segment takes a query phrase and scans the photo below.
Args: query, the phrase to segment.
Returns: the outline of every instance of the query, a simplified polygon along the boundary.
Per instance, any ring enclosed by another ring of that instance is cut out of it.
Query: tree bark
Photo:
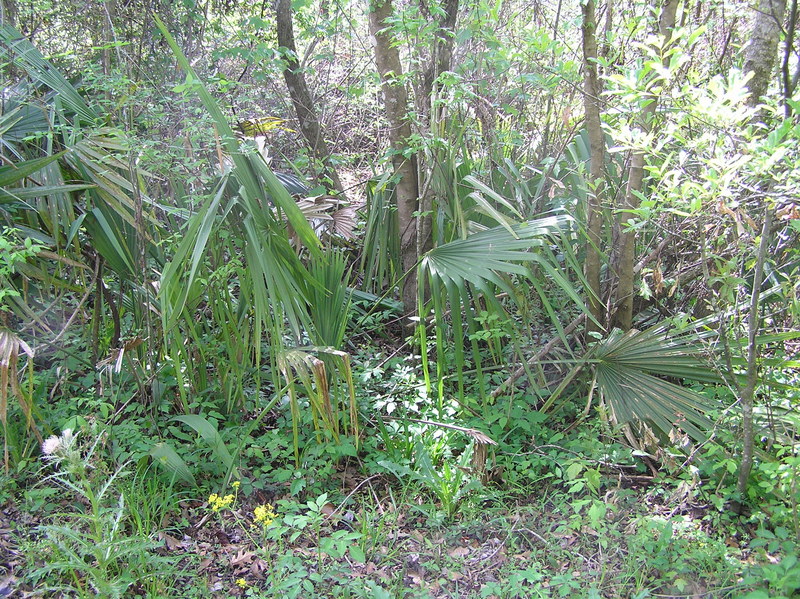
[[[761,102],[761,98],[767,93],[773,74],[778,54],[777,49],[780,37],[786,6],[786,0],[758,0],[753,16],[752,29],[747,46],[745,48],[744,73],[754,73],[748,85],[751,93],[747,103],[751,106],[756,106]]]
[[[786,30],[786,37],[784,47],[784,53],[781,68],[781,75],[783,92],[784,110],[785,118],[790,118],[792,110],[788,100],[793,97],[800,75],[800,65],[795,65],[793,72],[791,65],[793,61],[794,51],[794,44],[798,19],[798,0],[792,0],[789,11],[789,15]]]
[[[2,0],[0,3],[0,24],[6,24],[16,28],[17,24],[17,9],[15,0]]]
[[[387,21],[393,14],[392,0],[372,0],[370,4],[369,19],[370,34],[374,41],[376,65],[382,81],[384,107],[389,126],[389,137],[395,181],[394,198],[396,202],[402,266],[404,271],[408,273],[402,284],[401,294],[405,311],[410,314],[416,313],[417,293],[416,265],[417,261],[417,221],[415,216],[419,203],[419,186],[414,157],[410,150],[408,141],[412,133],[407,111],[408,94],[402,79],[403,72],[397,47],[393,43],[392,33],[386,28]]]
[[[618,250],[616,298],[616,310],[614,314],[613,325],[625,331],[629,331],[632,325],[635,273],[634,274],[636,234],[628,225],[635,219],[631,213],[641,205],[639,198],[643,187],[645,159],[645,150],[637,150],[632,154],[625,197],[621,205],[620,220],[620,245]],[[667,48],[675,22],[678,0],[666,0],[662,7],[659,23],[659,32],[661,39],[661,51],[663,55]],[[658,97],[653,95],[647,105],[642,108],[640,116],[640,128],[645,132],[650,131],[658,105]],[[666,68],[669,64],[669,59],[666,55],[663,60]],[[655,83],[655,77],[650,83]]]
[[[435,107],[431,105],[439,86],[435,82],[442,73],[450,70],[455,37],[455,25],[457,20],[459,5],[459,0],[444,0],[442,7],[444,13],[438,20],[432,48],[432,54],[423,72],[421,83],[418,89],[417,106],[422,114],[429,115],[433,121],[437,118]],[[421,10],[425,8],[424,2],[420,0]]]
[[[300,129],[313,156],[321,162],[323,173],[336,191],[342,192],[343,188],[335,168],[331,162],[329,149],[324,137],[321,125],[315,110],[315,105],[299,63],[294,34],[292,18],[291,0],[275,0],[277,38],[279,46],[283,49],[283,55],[286,63],[283,73],[284,77],[298,121]]]
[[[597,25],[594,0],[588,0],[582,6],[583,17],[582,38],[584,61],[584,104],[586,125],[590,148],[590,171],[586,210],[586,226],[587,240],[585,252],[584,273],[587,283],[587,302],[589,311],[594,320],[587,319],[587,333],[599,331],[604,324],[604,311],[601,299],[600,278],[601,261],[600,256],[600,245],[603,225],[602,200],[604,189],[605,157],[605,143],[601,123],[601,102],[600,97],[602,89],[597,70],[597,42],[596,35]]]

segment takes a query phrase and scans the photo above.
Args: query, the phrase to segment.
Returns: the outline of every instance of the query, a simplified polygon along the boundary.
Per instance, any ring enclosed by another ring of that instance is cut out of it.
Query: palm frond
[[[657,377],[671,377],[702,382],[722,382],[718,374],[704,362],[701,348],[686,334],[671,339],[665,326],[657,326],[644,331],[632,330],[626,333],[616,330],[593,348],[588,356],[597,375],[597,387],[619,425],[640,422],[651,425],[666,435],[674,428],[682,429],[696,440],[704,440],[714,423],[704,414],[715,406],[708,398],[690,389]]]
[[[193,88],[213,120],[221,142],[234,164],[234,175],[243,188],[241,196],[248,213],[254,220],[259,229],[275,229],[275,217],[266,207],[265,191],[279,210],[285,214],[289,224],[304,246],[313,254],[319,254],[319,242],[313,231],[288,192],[255,149],[240,145],[235,134],[219,106],[200,80],[161,20],[156,16],[156,23],[173,51],[179,63],[193,84]]]
[[[532,250],[546,245],[549,237],[570,221],[568,216],[554,216],[530,221],[512,227],[510,231],[502,226],[472,234],[466,238],[453,241],[433,249],[424,256],[420,264],[420,272],[443,283],[462,287],[467,282],[488,291],[487,283],[491,283],[512,294],[508,280],[501,277],[501,273],[527,276],[529,269],[521,263],[535,262],[547,270],[557,281],[564,282],[554,265],[544,261],[541,255]],[[567,290],[577,303],[581,303],[579,296],[566,284]]]
[[[475,364],[482,396],[486,401],[485,387],[482,381],[482,359],[476,339],[481,335],[476,318],[483,311],[502,324],[510,321],[502,303],[496,297],[499,290],[506,293],[510,304],[519,306],[524,301],[515,284],[523,280],[536,290],[548,315],[563,336],[555,309],[551,306],[539,275],[533,273],[532,266],[544,272],[548,280],[555,283],[573,302],[579,309],[583,309],[583,302],[574,287],[561,271],[562,266],[556,259],[549,246],[570,220],[568,216],[556,216],[524,222],[509,228],[502,226],[482,231],[439,246],[425,254],[419,265],[419,281],[425,281],[430,292],[430,300],[426,302],[423,293],[424,285],[420,284],[419,312],[421,316],[432,310],[438,325],[435,329],[437,358],[437,385],[440,402],[443,394],[442,380],[446,375],[447,349],[452,347],[460,396],[463,396],[463,370],[467,361],[463,346],[465,333],[469,334],[472,349],[471,356]],[[502,349],[496,337],[489,334],[490,346],[495,360],[500,361]],[[418,331],[421,337],[421,347],[425,353],[425,326],[421,321]],[[444,324],[449,320],[452,331],[451,339],[447,340]],[[423,358],[427,386],[430,386],[426,354]]]
[[[347,290],[349,276],[346,257],[342,251],[330,250],[320,259],[313,259],[309,267],[309,273],[316,285],[310,285],[308,291],[311,326],[309,333],[312,343],[317,346],[325,346],[341,349],[349,316],[350,297]]]
[[[83,123],[95,125],[100,119],[99,113],[88,106],[80,94],[52,64],[46,60],[35,46],[15,29],[8,25],[0,25],[0,39],[11,51],[22,68],[36,81],[45,85],[57,93],[63,106],[76,115]]]
[[[295,382],[299,380],[306,393],[315,429],[318,434],[320,430],[328,431],[337,441],[343,424],[357,446],[359,433],[358,416],[350,359],[348,354],[328,347],[304,347],[287,349],[278,355],[279,367],[288,387],[292,417],[296,460],[299,460],[299,442],[300,406]],[[335,384],[339,375],[344,377],[345,393],[337,393],[336,388],[330,385],[331,376]],[[346,419],[341,414],[340,403],[344,403],[347,398],[345,407]],[[332,364],[334,372],[330,372],[326,366],[326,362]]]
[[[59,159],[65,152],[62,152],[57,154],[29,160],[18,162],[14,164],[0,167],[0,188],[4,188],[21,180],[26,178],[39,171],[49,164]],[[9,192],[0,189],[0,200],[6,198]]]

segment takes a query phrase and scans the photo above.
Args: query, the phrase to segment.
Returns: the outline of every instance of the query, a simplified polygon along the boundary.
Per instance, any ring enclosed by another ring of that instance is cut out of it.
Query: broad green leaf
[[[63,151],[49,156],[24,161],[13,164],[0,167],[0,187],[4,188],[39,171],[47,165],[57,160],[67,152]],[[0,199],[8,197],[8,192],[2,189],[0,189]]]
[[[197,483],[192,473],[185,462],[168,443],[159,442],[150,450],[149,455],[159,464],[179,479],[193,486],[197,486]]]
[[[194,414],[175,416],[174,419],[187,425],[194,429],[204,440],[210,447],[215,458],[220,460],[225,465],[226,469],[230,471],[233,466],[233,457],[224,442],[215,425],[202,416]]]

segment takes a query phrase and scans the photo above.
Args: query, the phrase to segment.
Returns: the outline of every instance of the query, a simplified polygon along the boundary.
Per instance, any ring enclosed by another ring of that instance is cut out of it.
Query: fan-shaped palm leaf
[[[462,373],[465,362],[463,343],[465,325],[462,313],[467,317],[466,328],[474,340],[477,332],[475,316],[481,308],[474,305],[476,298],[482,294],[484,307],[493,313],[500,322],[508,322],[508,316],[501,304],[495,297],[498,290],[506,292],[513,303],[521,297],[509,274],[525,281],[538,292],[544,307],[560,332],[558,318],[544,291],[543,281],[537,280],[530,267],[533,263],[545,273],[549,281],[554,283],[582,310],[583,302],[571,283],[561,272],[562,266],[555,258],[549,246],[555,236],[570,220],[568,216],[556,216],[526,222],[510,227],[502,226],[472,234],[468,237],[447,243],[428,252],[421,261],[419,268],[420,281],[426,281],[430,290],[430,305],[438,323],[445,323],[446,305],[450,305],[450,320],[453,332],[452,340],[460,393],[463,393]],[[442,395],[441,381],[445,375],[446,353],[443,327],[436,326],[437,362],[440,400]],[[472,355],[480,379],[481,373],[481,355],[473,341]],[[425,302],[420,294],[420,314],[425,314]],[[495,343],[495,353],[498,360],[501,348]],[[421,322],[419,332],[424,336],[424,327]],[[420,285],[421,294],[424,286]]]
[[[68,110],[76,115],[78,119],[86,124],[96,124],[100,119],[100,114],[88,106],[82,97],[60,72],[51,65],[31,42],[25,38],[15,29],[8,25],[0,25],[0,41],[14,54],[16,59],[32,79],[41,83],[59,93],[59,102]]]
[[[712,401],[695,391],[659,377],[667,377],[711,383],[722,383],[721,378],[705,360],[697,335],[687,334],[672,336],[663,324],[643,331],[633,330],[624,333],[617,329],[590,349],[584,358],[567,377],[570,381],[579,369],[589,367],[594,371],[597,389],[617,424],[644,423],[667,435],[674,429],[681,429],[697,440],[706,439],[706,432],[714,425],[705,413],[714,406]],[[555,393],[543,408],[546,412],[556,400]]]

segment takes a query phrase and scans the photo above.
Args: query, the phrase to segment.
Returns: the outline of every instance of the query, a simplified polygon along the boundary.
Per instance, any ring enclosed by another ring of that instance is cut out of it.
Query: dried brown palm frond
[[[39,443],[44,441],[33,420],[32,405],[33,400],[31,394],[23,392],[20,386],[18,371],[18,364],[20,353],[26,354],[28,366],[32,365],[34,351],[27,343],[14,332],[7,328],[0,328],[0,423],[2,423],[4,436],[4,467],[7,474],[9,467],[8,442],[8,397],[16,397],[26,419],[26,428],[33,433]]]

